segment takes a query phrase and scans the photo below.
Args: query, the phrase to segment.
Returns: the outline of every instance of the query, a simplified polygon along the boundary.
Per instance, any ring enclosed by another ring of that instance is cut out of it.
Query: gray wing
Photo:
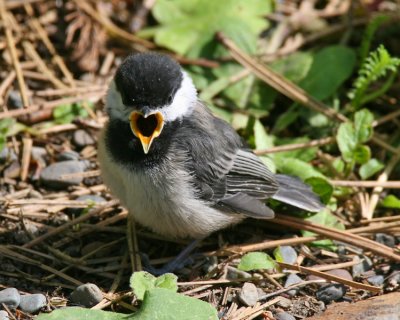
[[[200,198],[207,201],[222,210],[239,213],[258,218],[271,218],[275,214],[261,200],[271,198],[278,190],[279,186],[274,176],[256,155],[244,147],[241,139],[233,128],[225,122],[212,116],[204,107],[199,107],[195,111],[191,121],[184,123],[185,129],[180,131],[186,134],[175,138],[185,142],[184,146],[188,151],[190,159],[187,163],[187,168],[191,171],[194,178],[194,183]]]

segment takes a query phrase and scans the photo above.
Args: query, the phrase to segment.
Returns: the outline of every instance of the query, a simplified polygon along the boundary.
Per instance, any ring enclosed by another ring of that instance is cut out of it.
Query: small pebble
[[[329,284],[319,289],[316,293],[316,297],[317,299],[326,303],[339,300],[340,299],[344,296],[346,292],[346,288],[344,285],[340,284]]]
[[[10,319],[8,313],[6,311],[2,310],[0,310],[0,320],[8,320]]]
[[[381,286],[383,284],[384,280],[384,276],[382,275],[376,275],[372,276],[368,278],[367,279],[368,282],[372,285],[377,286]]]
[[[395,237],[392,236],[384,233],[377,233],[375,236],[375,241],[377,241],[379,243],[392,248],[395,247],[396,243]]]
[[[363,259],[363,261],[352,267],[352,273],[353,277],[355,277],[359,276],[368,271],[372,269],[373,264],[371,260],[371,259],[364,255],[359,255],[358,258],[359,260]]]
[[[286,309],[290,307],[293,304],[291,300],[282,296],[279,296],[280,300],[276,303],[276,306]]]
[[[82,129],[80,129],[73,132],[72,142],[78,147],[82,148],[86,146],[95,144],[95,141],[93,137],[86,131]]]
[[[295,274],[289,274],[289,275],[286,280],[284,286],[286,288],[292,285],[303,282],[303,281],[300,277]],[[287,293],[288,295],[293,296],[297,294],[298,290],[298,288],[297,288],[287,291]]]
[[[7,147],[5,147],[1,150],[0,151],[0,163],[5,163],[13,161],[18,159],[14,151],[11,149]]]
[[[57,160],[60,161],[77,160],[81,159],[79,153],[76,152],[72,150],[67,150],[69,151],[65,151],[59,154],[58,153]]]
[[[278,320],[296,320],[296,318],[290,314],[286,312],[279,312],[275,315],[275,319]]]
[[[26,295],[22,295],[21,298],[20,302],[19,307],[23,312],[30,313],[35,313],[39,311],[39,310],[47,305],[47,300],[45,295],[41,294],[30,294]]]
[[[343,269],[332,269],[334,270],[329,270],[325,272],[325,273],[352,281],[353,279],[352,275],[347,270]],[[309,275],[308,277],[307,275],[307,280],[316,280],[323,279],[323,278],[313,275]],[[326,284],[322,283],[320,284],[324,285]]]
[[[293,247],[289,246],[280,246],[280,251],[284,263],[293,264],[296,262],[298,256],[296,251]]]
[[[391,286],[395,287],[399,286],[400,282],[400,273],[399,271],[395,271],[391,273],[388,278],[388,282]]]
[[[13,179],[19,177],[21,169],[21,168],[20,164],[18,160],[15,160],[11,162],[11,163],[3,172],[4,177],[10,178]]]
[[[14,309],[17,308],[20,303],[21,296],[20,295],[17,289],[13,288],[8,288],[1,291],[0,292],[0,305],[3,303],[9,307],[10,309]]]
[[[259,297],[257,287],[252,283],[246,282],[242,287],[239,293],[239,300],[244,304],[247,306],[254,306],[257,302]]]
[[[96,203],[102,203],[106,202],[106,199],[98,195],[83,195],[78,197],[74,200],[82,202],[87,202],[88,204],[88,206],[92,203],[98,204]],[[68,208],[68,213],[75,214],[79,214],[85,209],[83,208]]]
[[[7,101],[7,105],[12,109],[19,109],[23,108],[23,104],[20,92],[16,90],[10,90]]]
[[[63,175],[83,172],[87,169],[88,165],[88,161],[79,161],[71,160],[69,161],[65,161],[54,163],[43,169],[40,176],[40,179],[44,185],[53,188],[64,188],[66,187],[80,184],[84,178],[81,176],[77,176],[63,179],[61,178]]]
[[[101,291],[96,285],[91,283],[87,283],[77,287],[71,294],[70,298],[72,302],[76,304],[81,305],[88,308],[92,307],[98,303],[103,299],[103,295]]]

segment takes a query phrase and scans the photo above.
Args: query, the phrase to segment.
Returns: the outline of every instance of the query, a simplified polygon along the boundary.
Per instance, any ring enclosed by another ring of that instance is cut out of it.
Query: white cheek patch
[[[165,121],[173,121],[175,120],[191,114],[196,104],[197,100],[197,92],[192,80],[186,72],[182,71],[183,73],[183,78],[181,86],[176,93],[174,97],[173,101],[169,106],[165,106],[159,109],[163,116]]]
[[[110,83],[106,98],[106,111],[110,118],[115,119],[126,121],[128,121],[130,112],[124,105],[120,94],[116,88],[116,86],[114,80]]]

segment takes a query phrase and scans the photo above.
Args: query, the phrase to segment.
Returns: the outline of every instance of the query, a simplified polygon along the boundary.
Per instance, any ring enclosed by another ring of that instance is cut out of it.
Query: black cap
[[[157,53],[149,52],[135,54],[128,56],[119,67],[115,76],[116,89],[120,92],[124,105],[139,108],[144,107],[157,108],[171,104],[176,91],[180,88],[183,77],[180,65],[168,56]]]

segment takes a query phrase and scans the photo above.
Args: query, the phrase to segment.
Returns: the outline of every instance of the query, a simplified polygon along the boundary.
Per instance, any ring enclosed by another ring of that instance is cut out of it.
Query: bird
[[[246,218],[269,219],[274,217],[274,211],[265,204],[266,200],[273,199],[310,212],[319,212],[324,206],[312,189],[297,177],[273,173],[252,151],[229,123],[215,116],[199,97],[190,75],[169,55],[152,52],[131,54],[119,65],[107,91],[105,102],[105,110],[109,119],[100,133],[98,148],[98,158],[103,180],[110,190],[128,210],[136,222],[158,234],[170,238],[180,238],[201,239],[216,231],[238,223]]]

